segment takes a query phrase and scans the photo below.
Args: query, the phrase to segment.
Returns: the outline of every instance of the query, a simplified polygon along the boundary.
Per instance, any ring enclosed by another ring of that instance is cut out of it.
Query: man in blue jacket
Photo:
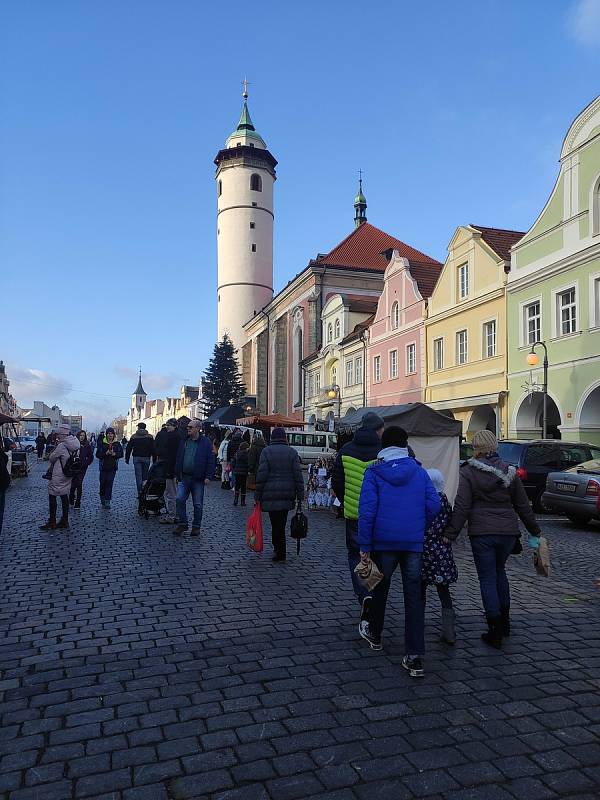
[[[202,435],[202,422],[198,420],[191,420],[187,427],[187,437],[180,441],[175,466],[175,472],[178,482],[176,501],[176,512],[177,524],[173,531],[174,535],[180,535],[188,530],[188,523],[186,507],[187,500],[191,492],[194,510],[191,532],[192,537],[199,535],[203,511],[204,488],[209,482],[215,471],[215,461],[211,442],[206,436]]]
[[[412,677],[422,677],[424,673],[422,659],[425,649],[424,638],[424,606],[421,593],[421,571],[424,533],[440,509],[440,498],[427,473],[409,453],[407,432],[401,428],[393,426],[384,430],[378,462],[366,470],[359,501],[359,539],[362,561],[372,559],[384,576],[373,591],[369,620],[360,621],[359,634],[376,650],[382,650],[381,637],[388,594],[392,575],[399,565],[402,575],[405,615],[405,640],[406,652],[402,664]]]

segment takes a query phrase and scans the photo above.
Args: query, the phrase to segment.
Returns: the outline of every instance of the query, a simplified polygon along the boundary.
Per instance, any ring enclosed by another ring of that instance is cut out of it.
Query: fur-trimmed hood
[[[475,469],[494,475],[499,479],[507,489],[513,481],[516,475],[516,468],[502,461],[496,453],[490,455],[477,458],[473,457],[466,462]]]

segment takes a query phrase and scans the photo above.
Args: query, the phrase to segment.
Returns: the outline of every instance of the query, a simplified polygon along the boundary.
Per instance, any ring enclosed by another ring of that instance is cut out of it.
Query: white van
[[[296,449],[300,457],[301,463],[306,464],[314,463],[318,459],[322,457],[335,457],[337,453],[337,434],[329,432],[325,432],[319,431],[310,433],[293,431],[288,431],[287,436],[289,445]]]

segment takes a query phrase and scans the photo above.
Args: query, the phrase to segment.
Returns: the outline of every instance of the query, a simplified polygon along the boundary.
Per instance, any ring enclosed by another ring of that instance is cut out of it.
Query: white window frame
[[[470,291],[469,278],[469,265],[468,261],[457,266],[457,297],[459,302],[468,299]],[[463,275],[464,277],[464,285],[465,291],[463,294]]]
[[[351,358],[346,360],[345,365],[345,385],[348,387],[354,385],[354,360]]]
[[[326,343],[329,344],[333,341],[333,324],[330,322],[328,322],[326,328]]]
[[[433,339],[433,367],[434,371],[440,370],[444,369],[445,341],[443,336],[441,337],[437,337]],[[441,359],[438,360],[437,355],[438,355],[436,347],[437,342],[441,345],[440,351]]]
[[[313,371],[308,374],[308,379],[307,396],[309,397],[313,397],[315,393],[314,392],[314,384],[315,372]]]
[[[399,326],[400,315],[399,312],[399,303],[396,299],[392,304],[390,316],[391,322],[391,326],[392,330],[397,330]]]
[[[552,291],[551,297],[552,309],[552,338],[562,338],[576,334],[581,330],[580,321],[579,296],[580,298],[578,281],[574,280]],[[560,299],[562,295],[569,291],[574,291],[575,294],[573,306],[575,311],[575,329],[566,333],[562,333],[562,314],[561,316],[562,307]]]
[[[468,363],[468,329],[464,328],[463,329],[457,330],[455,336],[455,365],[464,365]],[[465,341],[464,352],[464,360],[461,360],[459,337],[463,333],[465,334],[464,341]]]
[[[381,364],[381,355],[377,355],[373,357],[373,383],[382,383]]]
[[[592,329],[600,327],[600,271],[589,275],[589,328]]]
[[[498,325],[497,318],[491,318],[482,322],[482,335],[481,339],[482,355],[482,359],[495,358],[498,354]],[[487,327],[493,324],[493,353],[488,353],[488,342]]]
[[[315,373],[315,395],[319,395],[321,390],[321,374],[319,369]]]
[[[334,340],[338,340],[341,336],[341,323],[339,318],[336,318],[334,324]]]
[[[529,335],[527,309],[537,303],[539,306],[539,339],[543,339],[543,317],[542,300],[541,295],[537,297],[533,297],[519,304],[520,314],[520,335],[521,347],[529,347],[534,343],[529,341]]]
[[[354,371],[355,379],[355,384],[362,384],[363,380],[363,357],[364,356],[360,355],[355,357]]]
[[[598,174],[591,185],[589,203],[589,212],[590,216],[589,223],[589,235],[592,237],[600,236],[600,174]]]
[[[388,351],[388,374],[390,380],[397,379],[399,375],[398,366],[398,351],[395,347],[394,349]]]
[[[417,370],[416,347],[416,342],[411,342],[406,345],[405,349],[406,365],[406,375],[411,375],[416,374]],[[408,353],[412,353],[412,358],[413,362],[412,369],[410,363],[411,359]]]

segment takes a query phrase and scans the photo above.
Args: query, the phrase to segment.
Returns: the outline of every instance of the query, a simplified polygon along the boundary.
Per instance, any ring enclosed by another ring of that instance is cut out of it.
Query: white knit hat
[[[480,430],[474,434],[472,442],[475,454],[495,452],[497,449],[498,443],[495,435],[490,430]]]

